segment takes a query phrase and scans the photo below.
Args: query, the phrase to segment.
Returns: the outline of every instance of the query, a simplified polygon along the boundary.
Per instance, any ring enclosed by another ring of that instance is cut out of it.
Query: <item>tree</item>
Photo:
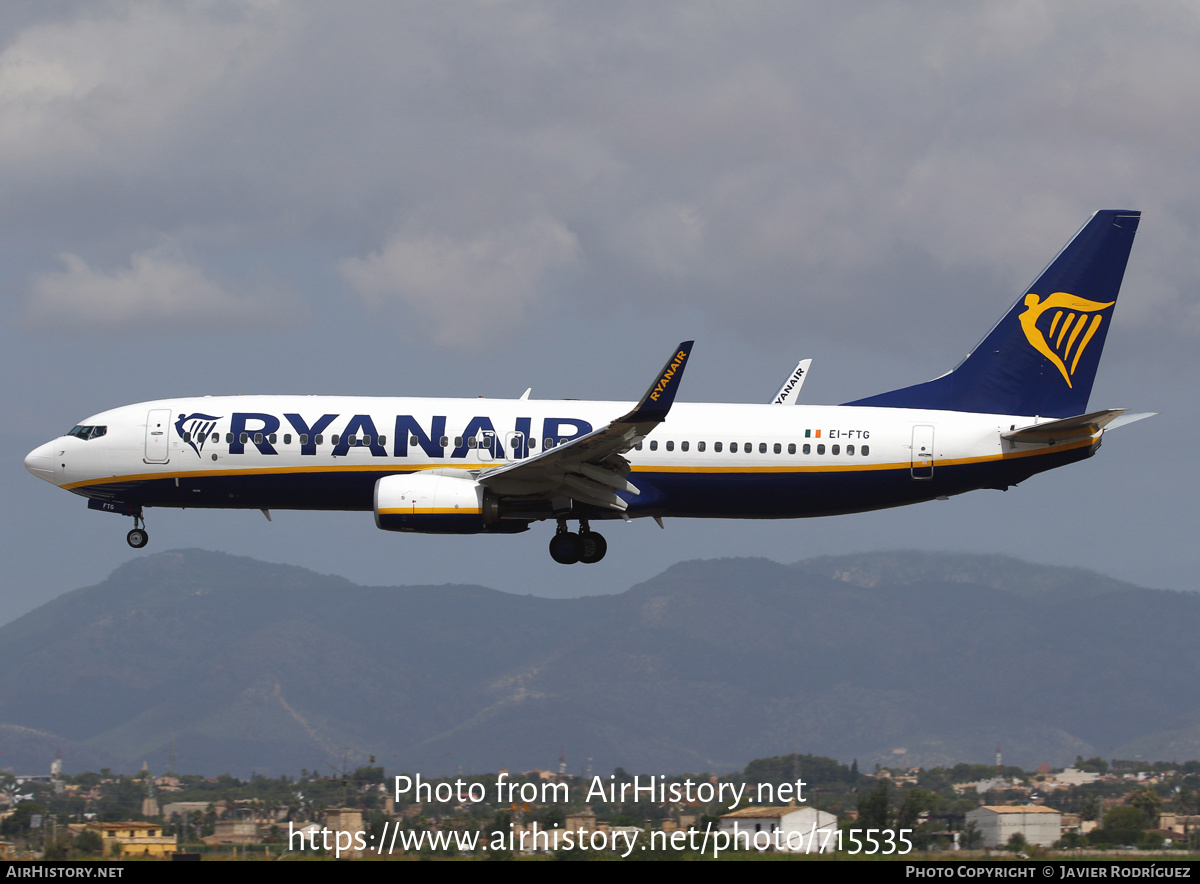
[[[858,814],[858,827],[863,828],[890,828],[891,816],[891,805],[889,791],[889,781],[885,778],[879,780],[876,786],[868,792],[860,794],[857,804]]]
[[[975,821],[969,821],[962,832],[959,840],[961,848],[965,850],[975,850],[982,846],[983,839],[983,835]]]
[[[103,841],[99,834],[93,829],[85,829],[74,839],[73,848],[76,853],[95,856],[101,854],[103,850]]]
[[[936,802],[936,796],[931,793],[919,788],[913,788],[904,793],[904,798],[897,813],[896,822],[896,827],[914,829],[917,825],[921,813],[932,810]]]
[[[1128,800],[1130,805],[1140,810],[1145,816],[1145,826],[1150,827],[1156,826],[1162,800],[1160,795],[1150,787],[1145,786],[1135,789],[1131,794]]]
[[[1105,813],[1103,827],[1092,832],[1088,838],[1095,844],[1135,844],[1140,841],[1145,828],[1145,814],[1137,808],[1129,806],[1118,806]]]

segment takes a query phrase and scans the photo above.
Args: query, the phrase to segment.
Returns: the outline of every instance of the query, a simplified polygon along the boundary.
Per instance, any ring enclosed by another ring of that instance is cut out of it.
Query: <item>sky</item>
[[[1200,569],[1195,472],[1187,439],[1200,437],[1196,236],[1200,233],[1200,8],[1189,2],[776,3],[461,3],[37,1],[0,6],[0,353],[8,418],[0,429],[5,622],[140,555],[192,546],[300,565],[372,585],[466,583],[553,597],[621,591],[686,558],[759,555],[787,563],[813,555],[901,548],[1005,553],[1041,563],[1085,566],[1150,587],[1190,590]],[[1011,488],[878,513],[799,521],[640,521],[608,528],[609,556],[597,566],[557,566],[548,557],[549,524],[512,537],[430,537],[379,532],[367,513],[244,512],[148,511],[149,547],[137,553],[124,544],[129,520],[87,510],[84,499],[53,489],[22,469],[23,455],[91,414],[123,404],[176,396],[267,393],[500,397],[636,399],[677,341],[696,339],[680,401],[767,402],[801,356],[815,359],[801,399],[831,405],[941,375],[967,353],[1096,208],[1144,212],[1090,405],[1161,413],[1106,436],[1099,456]]]

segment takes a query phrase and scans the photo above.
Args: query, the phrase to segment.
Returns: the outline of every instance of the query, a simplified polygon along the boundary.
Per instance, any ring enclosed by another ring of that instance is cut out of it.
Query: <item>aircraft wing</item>
[[[622,491],[636,495],[641,492],[627,480],[630,465],[623,455],[667,418],[694,341],[685,341],[677,347],[643,397],[632,410],[599,429],[521,461],[483,470],[478,475],[478,481],[498,494],[574,499],[584,503],[621,512],[628,506],[615,492]]]

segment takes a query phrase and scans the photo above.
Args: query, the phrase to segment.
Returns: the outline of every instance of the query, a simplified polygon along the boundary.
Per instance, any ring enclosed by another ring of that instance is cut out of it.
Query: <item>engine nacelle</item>
[[[377,527],[384,530],[441,534],[502,533],[518,533],[528,529],[528,522],[519,520],[501,521],[499,501],[491,492],[472,479],[425,473],[389,475],[378,480],[375,487],[374,511]]]

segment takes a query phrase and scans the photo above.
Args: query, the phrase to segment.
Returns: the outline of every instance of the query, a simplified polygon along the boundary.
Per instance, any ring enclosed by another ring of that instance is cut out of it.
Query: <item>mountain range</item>
[[[991,762],[999,745],[1007,765],[1068,764],[1076,755],[1177,760],[1199,757],[1200,593],[1145,589],[1081,569],[1036,565],[1003,556],[893,552],[815,558],[788,565],[762,559],[687,561],[617,595],[558,600],[514,595],[476,586],[365,587],[302,569],[195,549],[134,558],[97,585],[67,593],[0,629],[0,769],[42,773],[60,749],[67,771],[140,768],[214,774],[332,772],[374,759],[389,770],[442,774],[555,767],[564,753],[569,771],[693,772],[738,770],[753,758],[798,752],[893,766]]]

